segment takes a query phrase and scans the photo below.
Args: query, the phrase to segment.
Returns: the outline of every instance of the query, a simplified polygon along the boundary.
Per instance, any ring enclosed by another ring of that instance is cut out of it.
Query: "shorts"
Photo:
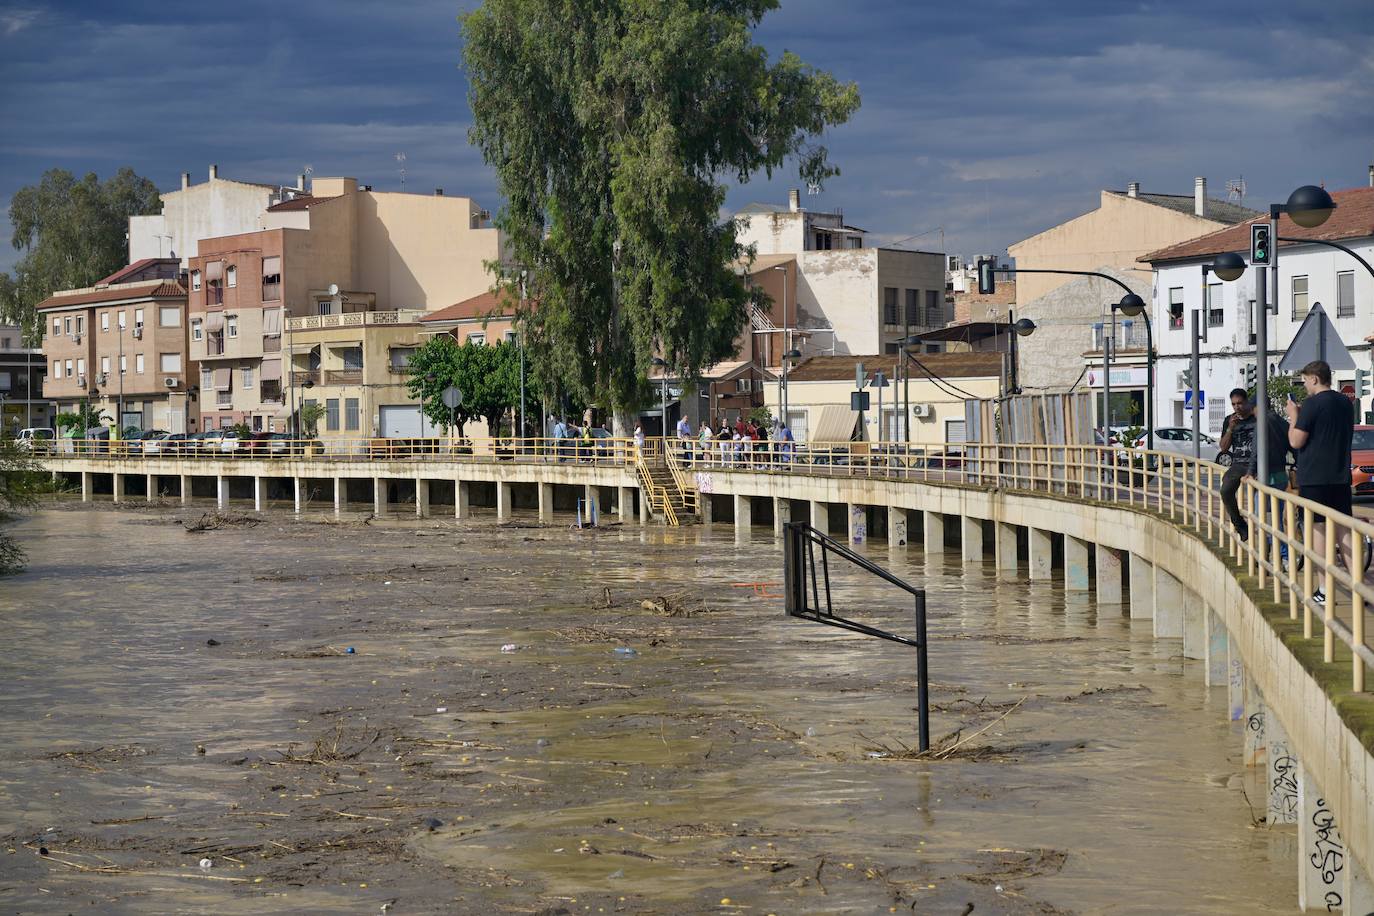
[[[1334,485],[1310,485],[1300,486],[1298,492],[1301,498],[1309,500],[1346,515],[1352,515],[1352,490],[1350,484],[1338,484]]]

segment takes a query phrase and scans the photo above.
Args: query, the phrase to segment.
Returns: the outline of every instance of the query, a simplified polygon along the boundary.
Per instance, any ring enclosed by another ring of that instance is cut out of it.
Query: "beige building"
[[[889,355],[854,356],[814,356],[799,363],[787,376],[788,421],[797,442],[845,441],[853,439],[902,441],[902,382],[897,378],[897,362]],[[964,440],[965,393],[974,398],[997,398],[1001,382],[1002,354],[993,352],[937,353],[919,355],[921,366],[911,365],[909,386],[911,443],[959,442]],[[881,415],[879,409],[878,389],[869,386],[870,409],[865,412],[862,434],[858,429],[859,416],[851,407],[851,396],[856,390],[856,373],[860,364],[867,382],[880,370],[891,384],[882,390]],[[777,384],[769,384],[764,393],[765,403],[774,417],[780,415],[780,392]]]
[[[162,213],[130,217],[128,226],[129,260],[131,264],[144,259],[178,258],[183,269],[189,268],[189,259],[199,254],[199,240],[251,232],[261,227],[262,213],[275,204],[303,191],[305,175],[298,176],[296,188],[279,185],[222,178],[217,165],[210,165],[206,182],[192,185],[190,173],[182,173],[180,189],[161,193]]]
[[[89,288],[58,292],[37,305],[45,326],[43,353],[48,366],[43,395],[56,402],[58,412],[71,412],[87,400],[125,428],[158,429],[179,433],[197,431],[199,418],[196,361],[188,353],[187,291],[178,279],[157,278],[104,284]],[[156,265],[134,265],[124,273],[156,273]],[[161,264],[175,271],[176,261],[172,259]],[[123,279],[119,273],[108,279]]]
[[[778,327],[808,330],[797,347],[805,353],[896,353],[898,338],[945,325],[953,316],[945,295],[945,255],[904,249],[871,247],[865,231],[844,222],[843,213],[811,211],[800,207],[800,192],[793,190],[786,208],[754,203],[735,214],[739,243],[753,247],[757,259],[750,269],[756,277],[766,276],[769,293],[782,286],[781,275],[787,273],[785,297],[771,318]],[[775,278],[766,271],[782,267]]]
[[[1151,297],[1151,268],[1139,260],[1151,251],[1206,234],[1253,217],[1256,212],[1230,202],[1208,198],[1205,178],[1196,178],[1193,196],[1147,193],[1133,182],[1126,191],[1102,190],[1098,208],[1008,247],[1018,271],[1043,269],[1106,272],[1118,278],[1148,302]],[[1125,294],[1119,286],[1105,280],[1066,275],[1016,273],[1016,319],[1029,318],[1037,324],[1036,332],[1020,341],[1020,385],[1027,390],[1062,390],[1076,384],[1094,361],[1101,363],[1102,325],[1111,326],[1110,306]]]

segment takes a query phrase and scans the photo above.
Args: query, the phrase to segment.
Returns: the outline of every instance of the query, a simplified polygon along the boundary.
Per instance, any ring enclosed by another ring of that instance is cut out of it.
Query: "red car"
[[[1364,425],[1356,425],[1354,429],[1351,454],[1352,489],[1355,496],[1374,495],[1374,426]]]

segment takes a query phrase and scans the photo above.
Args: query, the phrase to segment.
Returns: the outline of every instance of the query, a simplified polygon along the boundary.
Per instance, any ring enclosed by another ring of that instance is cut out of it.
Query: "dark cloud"
[[[1245,176],[1252,205],[1280,198],[1298,183],[1359,184],[1374,153],[1374,23],[1365,0],[1328,0],[1321,4],[1198,1],[1193,3],[990,0],[952,4],[898,0],[787,0],[759,29],[759,39],[776,54],[786,49],[861,86],[865,105],[855,119],[824,138],[843,174],[808,204],[843,209],[851,221],[893,240],[942,227],[947,250],[969,254],[997,249],[1095,205],[1099,189],[1138,180],[1149,190],[1190,193],[1194,175],[1206,175],[1218,194],[1230,178]],[[456,18],[475,0],[381,4],[370,0],[302,0],[221,4],[0,1],[0,203],[51,165],[106,174],[125,163],[170,189],[184,169],[200,181],[212,161],[228,176],[287,183],[308,163],[319,174],[351,174],[382,189],[400,186],[398,151],[406,154],[407,188],[437,187],[496,204],[494,180],[466,139],[468,117]],[[781,201],[796,181],[784,174],[730,191],[730,207],[755,199]],[[918,244],[937,248],[941,234],[932,230]],[[0,269],[14,260],[6,245],[0,255]]]

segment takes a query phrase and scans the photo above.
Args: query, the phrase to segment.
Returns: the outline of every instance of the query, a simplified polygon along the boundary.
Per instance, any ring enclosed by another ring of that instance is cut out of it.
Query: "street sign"
[[[1196,408],[1193,402],[1193,392],[1191,388],[1184,391],[1184,410],[1191,410]],[[1198,390],[1198,396],[1197,407],[1201,409],[1206,409],[1206,396],[1204,390]]]
[[[1357,400],[1355,385],[1346,384],[1341,387],[1341,393],[1348,397],[1353,402]]]
[[[463,402],[463,396],[461,390],[454,386],[448,386],[442,393],[441,398],[444,405],[451,410],[456,410]]]
[[[1314,303],[1278,366],[1280,373],[1295,373],[1314,360],[1322,360],[1328,363],[1333,370],[1355,370],[1355,362],[1320,303]]]
[[[876,388],[885,388],[890,386],[890,383],[886,377],[881,371],[876,371],[873,376],[869,387]]]
[[[870,394],[866,391],[856,391],[851,393],[851,410],[856,411],[864,411],[870,409]]]

